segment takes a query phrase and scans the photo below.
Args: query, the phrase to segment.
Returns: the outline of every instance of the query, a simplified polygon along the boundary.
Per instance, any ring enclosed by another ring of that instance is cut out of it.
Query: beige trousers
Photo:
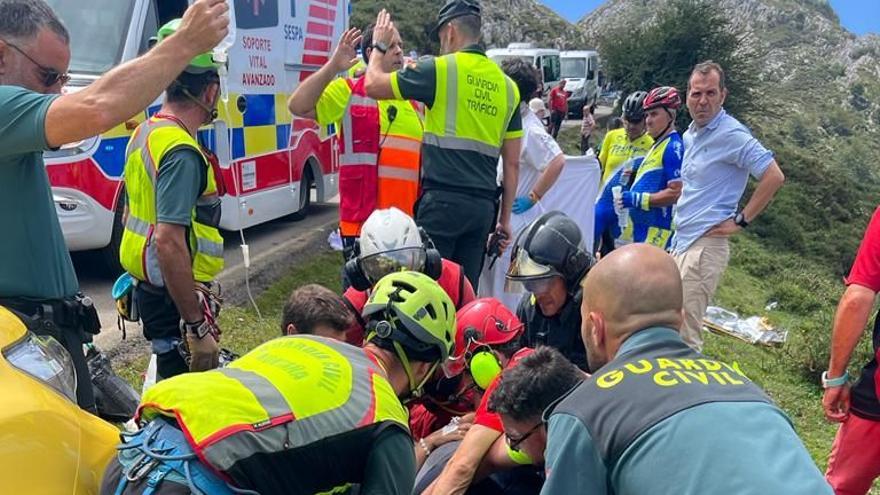
[[[702,320],[710,301],[713,297],[729,260],[729,241],[727,237],[702,237],[696,241],[684,252],[673,256],[681,274],[683,286],[684,323],[681,329],[681,335],[683,339],[689,346],[698,351],[702,351]]]

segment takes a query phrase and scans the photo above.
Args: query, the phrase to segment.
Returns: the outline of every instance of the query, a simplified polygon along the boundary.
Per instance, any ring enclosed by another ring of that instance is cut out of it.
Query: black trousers
[[[456,191],[436,190],[429,190],[424,192],[417,205],[415,222],[428,233],[442,257],[460,264],[463,268],[466,276],[476,291],[489,234],[494,230],[496,220],[495,201],[487,196],[481,197]]]
[[[143,327],[144,337],[151,342],[158,339],[181,340],[180,324],[180,316],[175,304],[166,289],[139,283],[136,288],[136,302]],[[188,366],[176,346],[157,352],[157,380],[172,377],[189,371]]]

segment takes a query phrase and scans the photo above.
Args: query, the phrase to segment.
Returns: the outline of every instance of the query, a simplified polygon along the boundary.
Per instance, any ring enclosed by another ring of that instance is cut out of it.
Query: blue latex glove
[[[515,214],[521,214],[527,211],[534,206],[535,202],[527,196],[522,196],[514,199],[512,207],[512,212]]]

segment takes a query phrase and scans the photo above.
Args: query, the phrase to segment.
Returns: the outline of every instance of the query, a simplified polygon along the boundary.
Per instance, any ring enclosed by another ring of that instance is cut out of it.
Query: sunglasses
[[[70,75],[66,73],[62,73],[54,69],[42,65],[35,60],[19,47],[4,40],[6,44],[20,53],[31,62],[39,69],[42,80],[41,81],[45,87],[52,87],[60,82],[63,85],[67,83],[70,79]]]
[[[526,440],[540,428],[545,423],[539,422],[527,432],[518,438],[514,438],[507,433],[505,433],[505,439],[508,446],[511,450],[518,451],[521,444]]]

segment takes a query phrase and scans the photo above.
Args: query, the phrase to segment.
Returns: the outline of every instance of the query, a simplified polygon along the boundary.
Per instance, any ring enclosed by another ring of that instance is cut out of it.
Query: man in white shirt
[[[517,84],[521,100],[519,108],[522,117],[524,133],[522,143],[517,190],[512,210],[513,241],[528,223],[527,221],[518,221],[518,217],[536,205],[554,185],[562,172],[565,162],[564,154],[554,138],[546,130],[539,117],[531,109],[530,100],[541,84],[541,75],[535,67],[520,59],[511,59],[503,62],[501,66],[503,71]],[[483,270],[478,291],[481,297],[496,297],[512,310],[516,309],[522,294],[504,292],[505,278],[493,276],[496,270],[506,274],[509,257],[503,256],[498,258],[492,270]],[[499,160],[499,185],[501,181],[502,166]]]

